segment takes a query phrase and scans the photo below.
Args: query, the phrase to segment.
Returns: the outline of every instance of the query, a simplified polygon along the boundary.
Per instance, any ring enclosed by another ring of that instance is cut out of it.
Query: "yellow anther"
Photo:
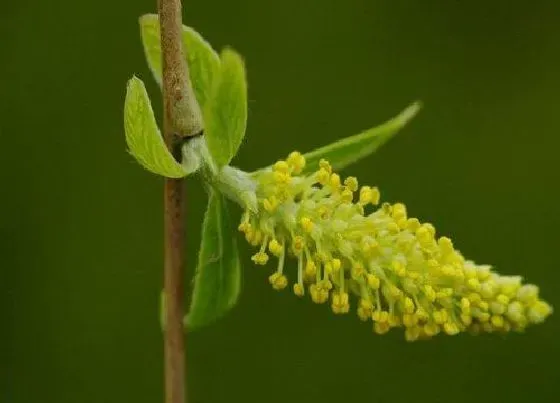
[[[296,151],[290,153],[287,159],[287,163],[292,169],[295,174],[300,174],[305,166],[306,162],[305,158],[302,154]]]
[[[488,280],[491,276],[491,270],[490,266],[479,266],[478,268],[477,275],[480,281],[484,281]]]
[[[287,162],[282,160],[278,161],[274,164],[273,169],[276,172],[287,174],[289,171],[289,167]]]
[[[375,333],[379,334],[380,335],[386,334],[390,329],[390,327],[389,323],[385,323],[375,322],[373,328]]]
[[[330,177],[329,183],[332,189],[335,191],[339,190],[341,186],[341,182],[339,174],[333,173]]]
[[[275,239],[274,239],[270,241],[268,246],[271,253],[276,256],[280,256],[282,254],[283,250],[283,246]]]
[[[296,296],[300,297],[304,296],[305,293],[303,285],[299,283],[295,283],[293,286],[293,291]]]
[[[464,276],[464,272],[460,268],[456,268],[455,270],[454,277],[458,279],[459,280],[463,280],[465,275]]]
[[[472,316],[468,314],[461,314],[460,319],[461,317],[461,322],[466,326],[467,326],[471,325],[472,321]]]
[[[315,261],[309,260],[308,259],[304,270],[305,277],[312,278],[316,276],[317,268],[314,262]]]
[[[342,265],[342,263],[340,259],[336,258],[334,258],[331,262],[334,273],[335,272],[339,271]]]
[[[250,230],[251,226],[250,223],[244,221],[239,224],[238,229],[241,232],[246,232],[249,228]]]
[[[407,218],[407,223],[406,227],[409,231],[414,232],[416,232],[417,229],[420,228],[421,224],[419,220],[415,218],[409,218],[408,220]]]
[[[451,297],[453,294],[453,289],[451,288],[443,288],[436,292],[436,298],[441,300],[444,299]]]
[[[245,239],[246,239],[248,243],[252,245],[253,240],[255,231],[251,228],[249,228],[245,230]]]
[[[447,311],[443,310],[435,311],[434,311],[432,315],[435,323],[441,325],[447,322],[448,318],[448,316]]]
[[[391,285],[389,288],[389,297],[394,298],[392,299],[397,299],[403,296],[403,291],[396,286],[395,285]]]
[[[433,323],[429,323],[424,325],[423,330],[426,335],[431,337],[436,335],[440,332],[440,328],[437,324]]]
[[[374,290],[376,290],[380,288],[380,279],[376,275],[369,273],[367,276],[367,283],[370,288]]]
[[[349,191],[354,192],[358,190],[358,181],[356,177],[347,177],[344,182],[344,184]]]
[[[511,298],[514,297],[521,286],[521,276],[508,276],[501,279],[501,293]]]
[[[533,323],[541,323],[547,317],[551,314],[553,310],[551,306],[547,303],[543,301],[539,300],[531,305],[530,306],[527,311],[527,316],[529,320]]]
[[[454,249],[453,248],[453,244],[450,238],[442,236],[438,240],[438,244],[442,253],[445,254],[451,253]]]
[[[455,270],[453,266],[449,265],[443,265],[443,267],[441,267],[441,273],[445,276],[450,277],[454,277],[455,275]]]
[[[460,330],[456,323],[452,322],[447,322],[443,324],[443,326],[444,330],[447,335],[455,335],[459,333],[461,331]]]
[[[476,315],[472,315],[474,316],[481,322],[488,322],[490,318],[490,314],[486,312],[481,312]]]
[[[416,326],[412,327],[408,327],[405,331],[405,340],[410,342],[418,340],[421,331],[420,327]]]
[[[287,173],[276,171],[274,173],[274,180],[277,184],[284,185],[290,183],[291,179],[291,176]]]
[[[429,315],[428,314],[422,307],[418,307],[415,313],[416,316],[418,317],[419,321],[426,321],[429,319]]]
[[[359,203],[363,205],[365,205],[371,202],[372,198],[372,192],[371,187],[367,186],[363,186],[360,190],[359,199]]]
[[[330,280],[323,280],[320,282],[320,286],[324,289],[328,291],[332,289],[332,284]]]
[[[277,290],[281,290],[285,288],[286,288],[287,284],[288,284],[286,276],[277,272],[269,276],[269,281],[273,288]]]
[[[425,223],[424,222],[423,227],[427,229],[432,238],[434,238],[436,233],[435,227],[430,223]]]
[[[312,284],[309,288],[310,293],[312,301],[315,303],[319,303],[319,293],[320,289],[318,288],[316,284]]]
[[[505,313],[506,309],[506,307],[505,305],[495,301],[494,301],[490,303],[490,310],[492,313],[501,315],[501,314]]]
[[[377,252],[379,247],[378,243],[374,238],[368,237],[364,237],[364,238],[361,242],[360,246],[362,251],[367,257],[371,257]]]
[[[365,205],[370,203],[374,205],[378,204],[379,203],[380,195],[378,188],[374,187],[373,188],[369,186],[363,186],[360,190],[359,198],[359,202],[361,205]]]
[[[393,205],[392,210],[392,216],[394,220],[405,219],[406,221],[407,215],[406,206],[401,203],[397,203]]]
[[[483,311],[488,311],[489,309],[489,303],[485,301],[481,301],[477,303],[479,309]]]
[[[349,297],[347,293],[343,292],[336,292],[338,293],[333,293],[332,298],[332,302],[331,307],[334,313],[339,314],[348,313],[349,311]]]
[[[403,323],[405,327],[412,327],[417,325],[419,321],[418,317],[414,314],[404,314],[402,320],[403,318]]]
[[[328,182],[330,177],[330,173],[326,170],[323,167],[316,172],[316,180],[322,185],[326,185]]]
[[[510,300],[511,299],[507,296],[503,294],[500,294],[496,297],[496,301],[501,304],[505,305],[509,304]]]
[[[306,217],[304,217],[300,219],[300,223],[302,227],[304,230],[305,231],[309,233],[313,230],[314,225],[310,218]]]
[[[387,323],[389,318],[389,313],[386,311],[381,310],[377,310],[372,313],[372,320],[373,320],[379,323]]]
[[[469,266],[465,266],[463,269],[465,276],[468,279],[478,279],[477,272],[475,268],[476,267]]]
[[[396,224],[398,225],[399,229],[404,230],[407,228],[408,222],[406,218],[401,218],[396,220]]]
[[[406,274],[406,270],[405,266],[401,261],[397,260],[393,260],[391,263],[391,267],[392,271],[400,277],[404,277]]]
[[[258,252],[251,257],[253,258],[251,258],[254,263],[260,265],[266,265],[267,261],[268,263],[269,256],[264,252]]]
[[[433,238],[430,232],[426,226],[424,225],[422,226],[416,230],[416,237],[421,245],[425,245],[429,243],[433,240]]]
[[[424,288],[424,292],[426,296],[426,297],[430,302],[434,302],[436,300],[436,296],[437,296],[435,291],[431,285],[425,285]]]
[[[361,298],[358,307],[357,311],[358,315],[362,321],[366,321],[371,318],[372,313],[373,309],[373,304],[369,299]]]
[[[399,231],[399,227],[397,223],[395,222],[391,222],[387,224],[387,229],[390,233],[395,234],[397,234]]]
[[[518,301],[513,301],[508,307],[507,312],[506,314],[509,319],[515,322],[522,322],[524,319],[524,308],[522,303]]]
[[[380,198],[380,192],[378,188],[377,187],[373,187],[372,189],[371,187],[371,199],[370,203],[373,205],[375,205],[379,204]]]
[[[481,284],[481,292],[480,290],[481,295],[485,298],[492,298],[494,295],[496,291],[495,283],[491,281],[487,281]]]
[[[298,255],[301,253],[305,245],[305,241],[303,237],[298,235],[293,238],[292,247],[295,254]]]
[[[404,300],[403,307],[404,312],[410,314],[414,313],[415,309],[415,305],[413,301],[410,297],[406,297]]]
[[[252,237],[250,241],[249,241],[252,246],[257,246],[261,243],[263,236],[262,232],[259,230],[257,230],[252,233]]]
[[[518,289],[516,295],[517,299],[523,303],[527,304],[531,304],[537,301],[538,299],[539,290],[537,286],[530,284],[528,285],[524,285]]]
[[[327,289],[321,288],[318,292],[318,301],[316,302],[323,304],[321,303],[326,303],[328,299],[329,293]]]
[[[470,300],[471,304],[475,305],[479,304],[482,300],[481,295],[476,293],[471,293],[466,297]]]
[[[504,320],[503,316],[499,315],[493,315],[491,318],[490,322],[494,327],[498,328],[502,328],[504,325]]]
[[[394,314],[390,314],[388,318],[388,324],[392,327],[397,327],[401,325],[401,321],[400,317]]]
[[[351,191],[347,189],[343,190],[341,194],[341,198],[342,202],[347,203],[351,203],[353,200],[353,195],[352,191]]]
[[[311,300],[317,304],[323,304],[328,301],[327,300],[329,296],[329,295],[328,291],[319,286],[315,284],[311,284],[309,288],[309,292],[311,295]]]
[[[327,160],[323,159],[322,158],[319,162],[319,164],[320,168],[325,170],[329,175],[332,173],[332,168],[330,164]]]
[[[469,299],[465,297],[464,297],[462,298],[461,299],[461,303],[460,301],[461,306],[461,310],[464,312],[469,312],[471,304]]]
[[[481,286],[479,280],[476,278],[471,278],[467,280],[467,286],[471,289],[475,291],[479,291],[481,288]]]

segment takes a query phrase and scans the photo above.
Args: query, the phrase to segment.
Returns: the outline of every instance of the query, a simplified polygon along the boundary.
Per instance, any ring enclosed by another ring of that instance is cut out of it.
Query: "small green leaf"
[[[373,153],[390,139],[412,119],[416,115],[420,108],[420,102],[415,102],[395,117],[380,125],[353,136],[347,137],[341,140],[326,146],[321,147],[304,155],[306,162],[304,173],[310,173],[319,169],[319,161],[322,159],[327,159],[335,170],[340,170],[353,163]]]
[[[240,55],[231,49],[226,48],[221,54],[220,74],[214,83],[211,96],[204,109],[205,125],[205,134],[209,150],[219,168],[227,165],[236,154],[245,134],[247,119],[247,87],[244,63]]]
[[[153,173],[172,178],[180,178],[186,176],[188,172],[175,160],[169,151],[162,137],[157,125],[146,89],[142,81],[138,78],[134,76],[128,82],[124,110],[124,121],[126,140],[130,152],[141,165],[148,170]]]
[[[212,83],[215,77],[219,72],[220,59],[218,55],[199,33],[192,28],[183,25],[182,37],[192,84],[199,105],[203,108],[207,101],[212,87]],[[146,14],[139,18],[142,41],[146,58],[149,66],[158,84],[161,86],[162,76],[162,59],[161,48],[160,27],[158,15],[154,14]]]
[[[202,239],[198,260],[198,264],[189,314],[185,319],[186,326],[190,329],[196,329],[209,324],[220,318],[235,305],[239,296],[241,287],[241,274],[240,263],[234,230],[227,206],[226,201],[220,193],[212,191],[203,224]]]

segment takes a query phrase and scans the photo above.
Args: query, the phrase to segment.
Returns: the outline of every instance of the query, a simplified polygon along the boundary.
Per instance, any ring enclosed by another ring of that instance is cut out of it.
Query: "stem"
[[[185,403],[185,353],[183,327],[183,271],[185,251],[185,220],[183,180],[166,178],[164,189],[164,276],[165,314],[164,341],[165,369],[165,403]],[[183,56],[182,41],[181,0],[158,0],[158,12],[160,17],[161,33],[163,92],[164,120],[163,125],[165,141],[170,151],[180,163],[181,157],[181,148],[184,138],[199,134],[203,129],[201,113],[190,82],[186,60]]]

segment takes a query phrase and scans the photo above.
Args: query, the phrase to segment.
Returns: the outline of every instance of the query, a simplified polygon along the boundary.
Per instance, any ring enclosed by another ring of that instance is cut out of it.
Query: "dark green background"
[[[217,1],[187,0],[185,22],[196,27],[217,48],[230,44],[245,55],[249,78],[250,116],[247,138],[235,163],[248,170],[267,164],[296,148],[305,151],[385,121],[413,100],[422,99],[426,107],[409,128],[374,156],[348,169],[364,183],[380,185],[386,201],[406,201],[411,214],[434,223],[442,234],[450,234],[466,256],[496,265],[503,274],[520,274],[540,286],[544,297],[560,308],[559,221],[560,2],[556,1],[427,1],[353,0]],[[162,402],[162,353],[158,314],[162,253],[162,180],[143,171],[125,152],[122,111],[126,80],[134,73],[145,79],[160,115],[159,95],[143,59],[136,17],[154,10],[156,0],[38,1],[2,1],[0,20],[0,168],[2,191],[0,206],[0,306],[1,312],[0,401],[22,403]],[[335,318],[327,309],[269,289],[266,270],[253,267],[244,248],[244,292],[236,309],[217,325],[187,336],[189,403],[275,402],[552,402],[560,381],[557,315],[523,335],[439,338],[429,342],[407,344],[399,331],[380,338],[353,316]],[[188,272],[194,268],[206,195],[195,181],[189,181]]]

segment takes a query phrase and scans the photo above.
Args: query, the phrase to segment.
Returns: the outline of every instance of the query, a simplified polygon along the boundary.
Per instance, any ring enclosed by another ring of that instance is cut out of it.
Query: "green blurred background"
[[[286,0],[281,2],[188,0],[184,10],[185,22],[197,28],[217,49],[230,44],[245,55],[249,78],[250,114],[248,136],[235,163],[250,171],[298,149],[305,151],[382,122],[418,98],[426,105],[419,117],[401,134],[374,156],[348,169],[364,183],[380,185],[385,200],[406,202],[412,215],[434,222],[440,233],[451,235],[462,252],[482,263],[493,263],[503,274],[523,274],[527,280],[540,285],[544,298],[560,308],[558,243],[560,191],[559,131],[560,9],[559,1],[504,1]],[[142,170],[125,151],[122,112],[126,80],[134,73],[145,79],[160,115],[160,97],[144,61],[138,33],[137,16],[155,10],[155,0],[39,1],[3,1],[0,19],[0,177],[3,190],[0,205],[0,339],[0,401],[20,403],[162,402],[162,350],[158,319],[162,253],[162,180]],[[244,249],[244,290],[239,305],[222,322],[187,336],[189,403],[248,402],[500,402],[552,402],[558,387],[560,354],[557,315],[523,335],[440,337],[430,342],[406,343],[399,331],[380,338],[354,316],[334,317],[327,309],[269,289],[266,270],[253,267]],[[189,179],[188,271],[194,268],[206,198],[199,184]]]

